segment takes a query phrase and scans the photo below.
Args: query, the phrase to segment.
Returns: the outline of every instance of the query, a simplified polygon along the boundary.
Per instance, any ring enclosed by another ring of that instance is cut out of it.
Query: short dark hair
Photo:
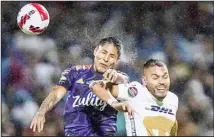
[[[98,46],[104,46],[105,43],[113,43],[113,45],[117,48],[118,52],[118,59],[120,57],[121,53],[121,48],[122,44],[121,41],[120,41],[114,37],[108,37],[101,39],[97,45]]]
[[[149,59],[149,61],[148,59],[144,65],[143,69],[149,68],[150,67],[157,66],[162,67],[167,65],[162,61],[157,59]]]

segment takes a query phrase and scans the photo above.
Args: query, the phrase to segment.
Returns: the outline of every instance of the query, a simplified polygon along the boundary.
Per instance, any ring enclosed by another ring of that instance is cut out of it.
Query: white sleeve
[[[134,82],[136,81],[126,84],[119,84],[118,87],[118,95],[117,99],[124,101],[130,100],[131,99],[137,96],[139,92],[140,88],[141,90],[142,85],[138,82]]]

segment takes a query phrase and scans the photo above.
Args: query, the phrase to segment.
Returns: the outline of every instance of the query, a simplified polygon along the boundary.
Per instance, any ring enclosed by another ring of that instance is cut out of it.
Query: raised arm
[[[35,132],[37,128],[39,133],[41,131],[42,131],[44,126],[45,120],[45,114],[50,110],[63,98],[66,93],[68,88],[72,85],[74,78],[77,72],[75,67],[71,67],[63,71],[60,79],[57,85],[49,94],[42,103],[38,111],[32,121],[30,127]]]

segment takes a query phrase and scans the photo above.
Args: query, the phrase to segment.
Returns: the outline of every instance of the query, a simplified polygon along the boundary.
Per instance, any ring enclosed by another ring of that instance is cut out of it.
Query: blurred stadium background
[[[122,71],[126,72],[132,80],[141,80],[143,63],[150,58],[158,58],[163,60],[168,64],[171,80],[171,91],[178,95],[180,100],[177,117],[179,125],[178,136],[188,136],[213,135],[213,49],[214,23],[213,2],[160,2],[103,2],[99,1],[87,2],[38,2],[46,7],[50,15],[50,23],[47,29],[42,35],[36,36],[28,36],[21,32],[17,25],[16,20],[18,12],[27,2],[7,2],[5,1],[1,3],[1,116],[2,136],[9,135],[18,135],[22,136],[29,135],[45,135],[56,136],[63,135],[63,121],[62,117],[65,98],[51,111],[47,114],[45,128],[42,133],[34,133],[29,129],[29,125],[33,117],[43,100],[51,90],[58,80],[62,71],[70,64],[87,64],[92,63],[94,46],[97,41],[106,36],[114,36],[121,40],[123,44],[123,54],[117,68]],[[124,119],[122,113],[118,113],[118,130],[117,135],[126,135]]]

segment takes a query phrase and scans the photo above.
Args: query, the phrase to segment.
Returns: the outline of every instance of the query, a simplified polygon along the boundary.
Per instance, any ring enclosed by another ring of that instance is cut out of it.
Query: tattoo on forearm
[[[39,111],[40,113],[44,113],[44,114],[51,109],[52,109],[57,102],[57,97],[54,91],[50,92],[49,94],[42,103],[40,108]]]

